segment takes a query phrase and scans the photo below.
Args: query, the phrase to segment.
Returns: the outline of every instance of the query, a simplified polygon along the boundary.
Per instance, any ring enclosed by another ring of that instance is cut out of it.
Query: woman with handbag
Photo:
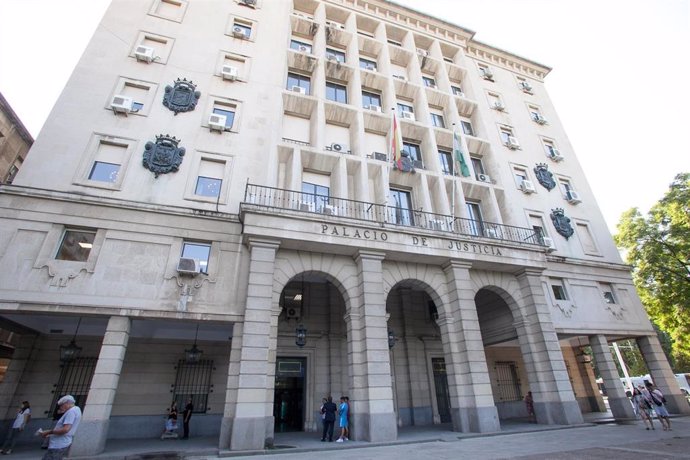
[[[642,395],[643,386],[639,384],[638,388],[634,388],[632,397],[633,403],[637,409],[637,411],[642,419],[647,430],[651,429],[655,430],[653,423],[652,412],[652,407],[649,401]],[[647,423],[649,425],[647,428]]]
[[[664,431],[671,431],[671,424],[669,414],[665,406],[665,399],[662,393],[659,389],[654,387],[650,382],[646,382],[647,389],[646,390],[649,395],[649,399],[654,403],[654,409],[659,419],[661,424]]]

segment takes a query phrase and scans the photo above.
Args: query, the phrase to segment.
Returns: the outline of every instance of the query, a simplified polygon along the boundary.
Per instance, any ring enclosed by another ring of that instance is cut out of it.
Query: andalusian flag
[[[459,163],[460,167],[460,171],[463,177],[470,177],[470,171],[466,162],[462,151],[461,142],[460,136],[458,132],[454,130],[453,133],[453,150],[455,161]]]
[[[402,171],[402,157],[401,153],[403,148],[402,135],[399,123],[396,115],[395,108],[392,111],[392,120],[390,138],[390,156],[393,162],[397,169]]]

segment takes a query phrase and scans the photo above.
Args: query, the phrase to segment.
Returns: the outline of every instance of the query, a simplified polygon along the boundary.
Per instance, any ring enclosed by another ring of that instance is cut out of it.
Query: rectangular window
[[[476,157],[471,157],[471,160],[472,166],[475,172],[478,176],[483,174],[484,176],[485,172],[481,159]]]
[[[451,85],[451,90],[453,94],[457,96],[464,97],[465,95],[461,87],[459,87],[461,86]]]
[[[494,365],[494,369],[496,373],[496,382],[497,396],[499,400],[504,402],[511,401],[519,401],[523,398],[519,376],[516,362],[509,361],[505,362],[501,361],[497,361]]]
[[[411,196],[410,192],[401,190],[390,189],[389,196],[389,221],[395,224],[409,226],[414,225],[414,220]]]
[[[194,407],[193,413],[206,413],[208,404],[208,396],[211,390],[212,373],[214,368],[213,360],[201,360],[197,362],[191,363],[184,360],[179,360],[177,366],[177,371],[174,386],[173,400],[177,403],[177,407],[181,412],[190,398]],[[182,418],[180,413],[179,419]]]
[[[519,168],[513,168],[514,176],[516,183],[517,187],[520,188],[523,182],[527,180],[528,180],[528,178],[526,170]]]
[[[422,79],[425,87],[435,88],[437,87],[435,79],[433,77],[429,77],[423,76]]]
[[[544,237],[548,236],[544,228],[544,224],[543,220],[541,216],[538,215],[528,214],[529,222],[531,226],[535,232],[536,242],[544,245]]]
[[[552,290],[555,300],[565,301],[568,300],[568,296],[562,281],[558,280],[551,280],[551,286]]]
[[[290,43],[290,49],[292,49],[300,52],[311,53],[312,51],[312,46],[310,43],[304,42],[297,40],[292,39]]]
[[[310,94],[310,77],[294,73],[288,73],[287,84],[287,89],[294,91],[296,87],[302,88],[307,95]]]
[[[229,106],[224,104],[216,103],[213,109],[213,114],[221,115],[226,117],[225,125],[226,129],[230,130],[233,125],[235,116],[235,112],[234,107]]]
[[[360,68],[367,70],[373,71],[377,71],[377,64],[375,61],[363,58],[360,58],[359,61]]]
[[[195,259],[199,260],[200,264],[200,272],[207,274],[208,270],[211,246],[209,243],[189,242],[184,242],[183,245],[181,257]]]
[[[119,164],[103,162],[99,161],[95,161],[88,178],[95,181],[114,183],[117,181],[121,165]]]
[[[326,56],[328,60],[333,60],[340,63],[345,63],[346,59],[346,55],[345,52],[335,49],[331,48],[327,48],[326,52]]]
[[[471,122],[463,120],[461,120],[461,124],[462,130],[465,135],[474,136],[474,131]]]
[[[439,150],[439,157],[441,165],[442,171],[444,174],[453,175],[453,161],[451,152]]]
[[[233,36],[244,39],[250,39],[252,30],[251,24],[243,21],[235,20],[232,28],[232,32]]]
[[[445,128],[445,123],[443,115],[435,113],[431,113],[430,115],[431,119],[431,123],[434,127]]]
[[[505,106],[502,101],[501,96],[495,93],[488,93],[488,99],[490,108],[491,108],[498,111],[503,111],[505,110]]]
[[[302,182],[302,196],[301,201],[304,203],[312,203],[313,207],[316,212],[323,212],[324,206],[329,204],[330,196],[330,190],[327,186],[306,182]]]
[[[213,161],[206,159],[202,159],[199,165],[196,187],[195,188],[195,195],[216,198],[220,196],[226,163],[219,161]]]
[[[326,99],[337,102],[343,103],[347,104],[347,89],[345,86],[331,82],[326,82]]]
[[[501,139],[504,144],[509,144],[510,142],[510,138],[513,137],[513,133],[511,129],[507,128],[500,128],[500,135]]]
[[[466,204],[466,209],[468,214],[469,224],[469,230],[472,235],[483,235],[483,221],[480,204],[475,202],[471,202],[467,201]]]
[[[490,81],[494,81],[493,78],[493,74],[489,67],[485,65],[481,64],[478,64],[478,67],[480,75],[483,78]]]
[[[605,303],[610,304],[615,304],[617,303],[613,292],[613,288],[611,284],[605,283],[600,283],[600,286]]]
[[[95,239],[96,230],[84,230],[66,229],[64,233],[63,237],[55,258],[61,260],[83,262],[87,261]]]
[[[381,95],[379,94],[366,91],[362,90],[362,103],[363,107],[372,106],[376,106],[381,107]]]
[[[403,152],[406,152],[408,154],[411,161],[421,161],[421,150],[420,145],[407,142],[403,142]]]
[[[414,108],[411,106],[406,104],[400,103],[397,104],[398,112],[399,116],[402,118],[408,118],[402,114],[404,113],[414,113]]]
[[[90,388],[98,358],[94,357],[78,357],[72,361],[65,363],[62,367],[58,382],[54,387],[53,396],[53,401],[49,407],[54,409],[51,415],[53,420],[57,420],[63,415],[58,410],[57,401],[64,395],[72,395],[75,399],[75,405],[81,408],[83,411]]]

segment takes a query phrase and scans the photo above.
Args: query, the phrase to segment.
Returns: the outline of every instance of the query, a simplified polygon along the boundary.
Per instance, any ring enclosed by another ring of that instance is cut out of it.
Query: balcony
[[[281,211],[306,215],[321,219],[326,215],[330,218],[347,219],[363,223],[368,222],[378,227],[405,229],[410,228],[427,230],[448,236],[458,236],[487,239],[540,248],[546,248],[543,238],[534,229],[518,227],[406,209],[380,204],[357,201],[276,188],[247,184],[244,199],[240,206],[241,214],[254,210],[264,210],[274,214]]]

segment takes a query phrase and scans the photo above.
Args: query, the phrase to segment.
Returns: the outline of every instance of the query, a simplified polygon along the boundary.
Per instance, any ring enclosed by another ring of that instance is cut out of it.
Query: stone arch
[[[384,262],[383,271],[384,299],[388,299],[389,292],[402,283],[406,286],[416,288],[426,292],[436,305],[440,315],[446,309],[442,307],[448,303],[447,282],[445,274],[439,267],[429,265],[393,262]]]
[[[470,276],[473,288],[473,297],[476,297],[479,292],[483,289],[489,290],[500,297],[506,303],[509,308],[514,320],[518,319],[522,316],[520,312],[521,306],[519,301],[522,297],[522,293],[518,281],[514,275],[506,273],[482,271],[471,271]]]

